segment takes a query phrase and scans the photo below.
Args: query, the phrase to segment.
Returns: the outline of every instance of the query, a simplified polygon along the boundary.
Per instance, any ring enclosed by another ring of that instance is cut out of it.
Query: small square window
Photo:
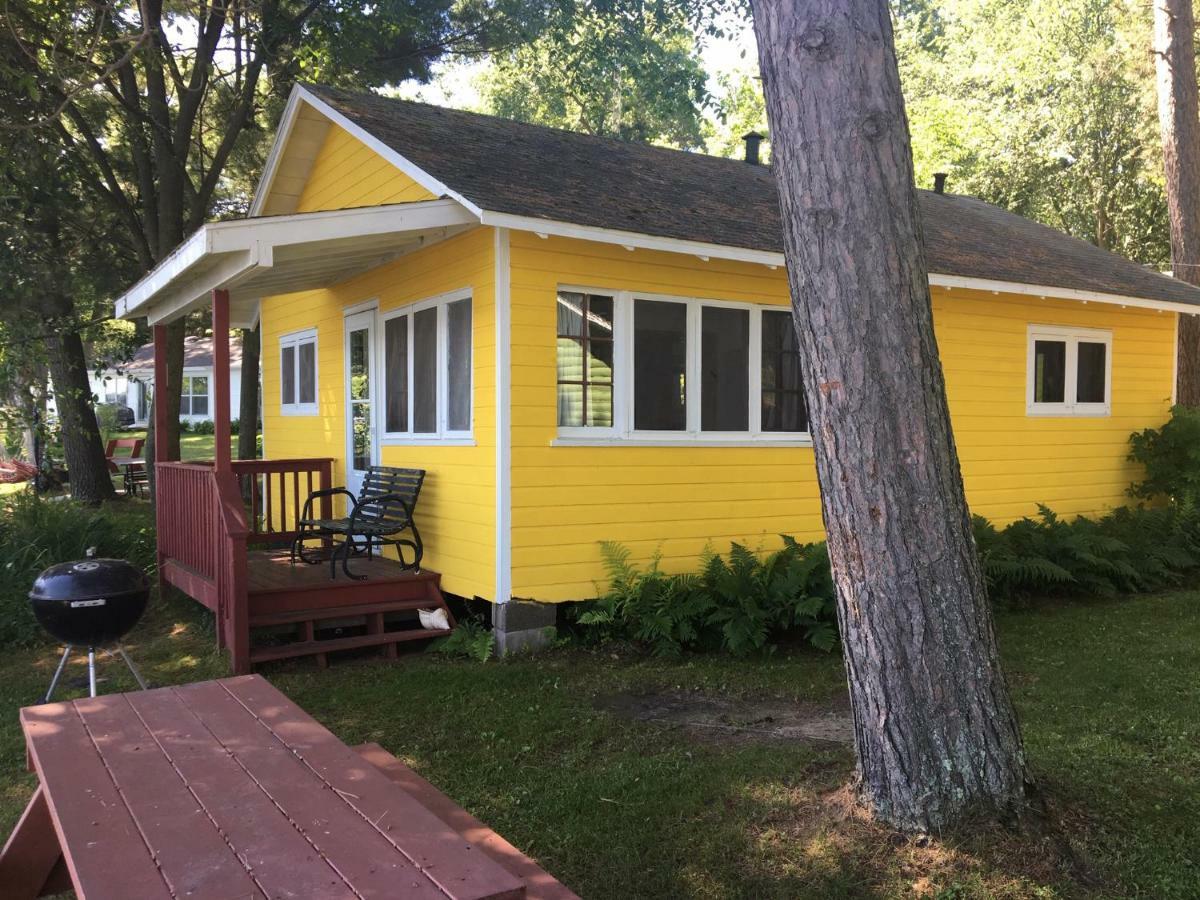
[[[1111,406],[1111,332],[1058,326],[1030,326],[1027,398],[1027,414],[1037,416],[1088,416],[1109,415]]]

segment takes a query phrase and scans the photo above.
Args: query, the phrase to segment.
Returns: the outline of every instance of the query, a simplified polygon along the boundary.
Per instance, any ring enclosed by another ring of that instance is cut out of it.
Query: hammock
[[[38,470],[36,466],[16,459],[0,459],[0,483],[9,484],[14,484],[29,481],[36,477]]]

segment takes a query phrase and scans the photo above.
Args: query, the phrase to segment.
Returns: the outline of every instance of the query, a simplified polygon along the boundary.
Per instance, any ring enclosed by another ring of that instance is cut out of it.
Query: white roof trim
[[[386,235],[476,225],[479,219],[452,199],[437,200],[219,222],[204,225],[158,265],[114,302],[117,318],[148,317],[152,324],[180,315],[215,288],[232,288],[258,271],[274,266],[276,248],[379,235]],[[193,272],[197,265],[208,258],[214,262],[210,268]]]
[[[773,268],[785,266],[785,255],[779,252],[763,251],[574,224],[512,214],[485,211],[481,214],[481,223],[485,225],[535,233],[540,237],[551,235],[619,245],[628,250],[639,248],[705,257],[763,264]],[[929,282],[932,287],[955,288],[1108,304],[1195,314],[1200,314],[1200,305],[1057,287],[942,274],[930,271]]]
[[[482,211],[473,203],[413,163],[388,145],[332,107],[302,85],[297,84],[293,88],[251,205],[250,216],[258,215],[266,202],[286,145],[290,137],[302,103],[306,103],[392,164],[407,176],[438,197],[450,197],[479,217]]]
[[[621,245],[627,249],[639,248],[755,263],[771,266],[783,266],[785,261],[783,253],[764,251],[651,235],[592,226],[588,226],[505,213],[485,211],[481,215],[481,223],[486,226],[504,227],[516,230],[536,233],[540,236],[551,235]]]
[[[930,273],[929,280],[931,286],[952,289],[957,288],[969,290],[1017,294],[1047,299],[1072,300],[1084,303],[1093,302],[1139,308],[1162,310],[1195,315],[1200,313],[1200,306],[1180,302],[1156,300],[1108,293],[1041,285]]]

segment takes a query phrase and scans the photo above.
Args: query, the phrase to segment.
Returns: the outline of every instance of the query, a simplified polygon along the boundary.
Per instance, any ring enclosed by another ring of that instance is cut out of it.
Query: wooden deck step
[[[313,655],[321,655],[332,652],[377,646],[392,645],[398,642],[443,637],[451,632],[442,630],[412,629],[321,640],[299,641],[281,645],[257,647],[250,649],[250,659],[252,664],[295,657]]]
[[[365,604],[292,610],[251,614],[249,621],[251,627],[272,626],[337,618],[348,618],[394,612],[439,608],[441,604],[440,598],[426,597],[391,600]]]

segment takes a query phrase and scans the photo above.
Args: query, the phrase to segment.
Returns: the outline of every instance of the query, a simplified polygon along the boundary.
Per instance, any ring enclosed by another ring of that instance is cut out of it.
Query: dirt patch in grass
[[[625,718],[680,729],[699,739],[720,743],[738,743],[785,741],[808,741],[826,745],[852,745],[853,727],[849,707],[846,703],[824,705],[790,702],[773,699],[750,699],[716,696],[696,691],[670,691],[638,694],[623,693],[603,696],[596,702],[599,708]]]

